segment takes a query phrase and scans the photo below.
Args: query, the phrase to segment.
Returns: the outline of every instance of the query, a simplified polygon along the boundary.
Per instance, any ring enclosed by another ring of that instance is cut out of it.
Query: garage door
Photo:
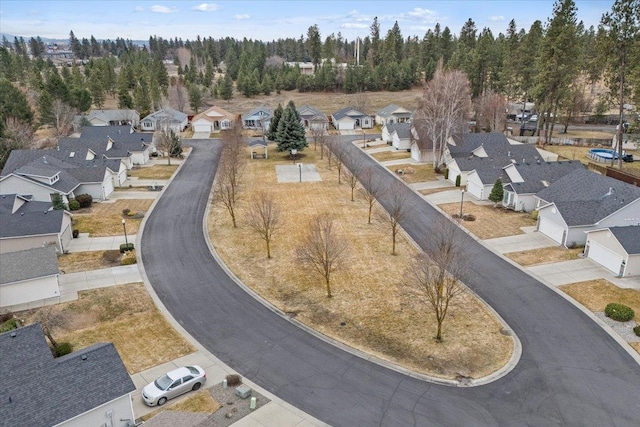
[[[207,123],[201,124],[203,123],[197,123],[199,124],[194,124],[193,128],[194,132],[206,132],[211,133],[211,125]]]
[[[620,273],[620,267],[623,260],[622,256],[617,254],[605,247],[594,241],[590,241],[588,254],[588,258],[592,259],[599,264],[608,269],[617,275]]]
[[[113,181],[110,179],[104,183],[104,193],[105,197],[109,197],[109,196],[114,190],[114,188]]]
[[[564,233],[564,229],[549,220],[544,218],[540,218],[539,231],[558,243],[561,244],[563,243]]]
[[[467,191],[480,200],[483,200],[483,192],[484,186],[481,185],[474,181],[467,180]]]

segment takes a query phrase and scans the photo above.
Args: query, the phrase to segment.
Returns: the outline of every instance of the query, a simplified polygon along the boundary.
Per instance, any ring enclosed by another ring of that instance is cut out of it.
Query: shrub
[[[79,236],[79,230],[75,229],[72,232],[73,239],[74,238],[78,238]]]
[[[91,206],[93,198],[90,194],[81,194],[76,197],[76,199],[79,203],[81,208],[87,208]]]
[[[447,167],[444,171],[444,178],[447,179],[448,179],[449,174],[449,170]]]
[[[126,252],[134,250],[134,243],[124,243],[126,244],[121,244],[119,250],[121,254]]]
[[[17,329],[18,325],[17,323],[17,319],[13,318],[10,318],[0,325],[0,333],[3,333],[12,330]]]
[[[461,176],[459,175],[456,176],[455,185],[456,187],[460,187],[461,181]]]
[[[136,263],[136,255],[135,250],[130,250],[125,252],[122,256],[121,261],[121,265],[131,265]]]
[[[609,303],[606,307],[604,312],[606,316],[614,320],[624,322],[631,320],[635,314],[633,310],[629,307],[625,305],[617,303]]]
[[[535,210],[531,212],[532,219],[536,220],[538,219],[539,211]]]
[[[70,200],[68,206],[69,206],[69,210],[74,211],[80,209],[81,205],[80,204],[77,200],[73,199],[74,200]]]
[[[129,208],[126,208],[122,210],[123,215],[128,216],[131,211]]]
[[[71,353],[73,349],[71,344],[67,342],[62,342],[57,345],[57,346],[53,351],[54,353],[54,357],[60,357],[65,355]]]
[[[227,384],[229,386],[236,386],[241,384],[242,382],[241,376],[236,374],[230,374],[226,376]]]
[[[127,214],[128,217],[135,217],[137,214],[137,212],[133,211],[128,210],[130,211]]]
[[[636,326],[633,329],[634,333],[638,336],[640,336],[640,324]]]

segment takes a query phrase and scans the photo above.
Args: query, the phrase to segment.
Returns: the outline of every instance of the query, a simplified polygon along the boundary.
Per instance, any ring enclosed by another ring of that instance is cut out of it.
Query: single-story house
[[[435,166],[441,164],[442,160],[435,144],[429,136],[425,122],[420,119],[414,121],[412,117],[411,126],[411,158],[417,162],[426,163],[430,163]]]
[[[0,419],[3,425],[10,426],[28,425],[32,427],[46,427],[55,426],[70,427],[93,426],[128,427],[135,425],[131,395],[136,389],[113,343],[99,343],[54,359],[39,322],[0,334],[0,352],[2,359],[0,366],[0,375],[2,379],[3,399],[0,405]]]
[[[0,253],[0,311],[17,311],[32,308],[35,303],[39,306],[49,301],[59,302],[60,293],[58,279],[59,271],[56,246],[45,246],[12,252]]]
[[[212,133],[230,129],[234,120],[234,115],[220,107],[216,106],[213,106],[205,111],[193,117],[191,124],[194,132]]]
[[[261,158],[268,159],[268,147],[266,143],[262,140],[257,139],[252,141],[249,143],[251,151],[251,159],[257,158]]]
[[[335,112],[331,115],[332,125],[338,130],[372,129],[373,127],[373,121],[371,117],[365,113],[358,110],[353,107],[347,107]]]
[[[261,130],[265,132],[269,129],[271,121],[272,113],[271,109],[265,106],[260,106],[251,110],[247,113],[242,116],[242,125],[244,129],[248,129]]]
[[[136,110],[126,109],[93,109],[87,113],[75,117],[73,122],[74,130],[79,131],[83,124],[88,122],[92,126],[107,126],[128,125],[132,127],[138,127],[140,120],[140,115]]]
[[[411,118],[412,112],[404,108],[394,104],[390,104],[377,112],[375,116],[375,124],[383,126],[387,124],[402,123],[409,122]]]
[[[599,229],[614,227],[621,227],[640,224],[640,188],[609,177],[603,176],[585,169],[578,169],[560,178],[536,194],[538,215],[537,230],[564,246],[585,245],[587,237],[586,232]]]
[[[22,196],[14,194],[0,195],[0,224],[0,253],[19,251],[46,246],[54,246],[59,253],[64,253],[72,239],[72,215],[65,210],[52,210],[52,202],[33,201],[30,196]]]
[[[306,105],[297,108],[297,111],[301,119],[302,124],[306,130],[316,129],[320,129],[327,130],[329,127],[329,121],[326,115],[320,111],[314,108]]]
[[[536,206],[536,194],[543,189],[549,186],[552,182],[577,169],[585,169],[580,161],[562,161],[558,162],[514,163],[503,168],[508,178],[503,184],[504,190],[502,204],[506,208],[518,211],[532,212]],[[472,178],[468,177],[468,182]]]
[[[177,134],[183,131],[188,125],[188,118],[187,114],[181,112],[170,108],[164,108],[150,114],[140,121],[141,130],[146,131],[172,130]]]
[[[397,150],[410,150],[412,141],[411,127],[411,123],[389,123],[384,125],[382,132],[382,139],[389,144],[391,144]]]
[[[616,227],[612,227],[587,231],[587,237],[585,245],[584,255],[611,271],[619,277],[635,276],[640,275],[640,225],[631,225],[633,226]]]

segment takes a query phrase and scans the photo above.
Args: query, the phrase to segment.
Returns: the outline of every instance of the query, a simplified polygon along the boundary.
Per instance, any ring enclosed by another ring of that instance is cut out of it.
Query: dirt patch
[[[141,167],[132,169],[128,172],[128,176],[132,177],[136,177],[140,179],[167,179],[171,178],[179,166],[174,164],[170,165],[165,165],[158,164],[148,167]]]
[[[391,233],[389,227],[376,217],[373,224],[367,224],[367,205],[359,196],[354,203],[350,199],[350,189],[344,182],[338,185],[335,167],[329,170],[326,159],[320,161],[318,153],[311,148],[305,150],[305,163],[315,163],[323,182],[282,184],[276,183],[275,164],[289,164],[289,160],[270,145],[268,159],[249,163],[241,178],[244,184],[238,208],[238,229],[233,228],[228,214],[222,206],[213,204],[208,220],[210,237],[219,254],[241,280],[280,309],[321,332],[354,347],[420,372],[446,378],[455,378],[459,375],[475,378],[482,377],[504,366],[513,351],[512,340],[500,334],[501,325],[472,295],[464,294],[453,302],[444,326],[444,344],[434,342],[435,324],[433,313],[423,305],[418,303],[403,291],[402,281],[410,262],[417,250],[402,236],[397,243],[397,255],[391,256]],[[345,269],[335,272],[331,279],[333,298],[327,298],[321,278],[313,272],[300,266],[296,260],[295,252],[312,217],[325,211],[333,215],[337,228],[350,244]],[[248,200],[256,191],[268,191],[280,206],[286,228],[275,235],[272,244],[272,259],[267,259],[263,241],[247,227],[244,219]]]
[[[640,290],[620,288],[605,279],[599,279],[588,281],[574,283],[558,287],[563,291],[590,310],[594,312],[603,312],[607,304],[614,302],[624,304],[634,309],[636,321],[640,320]]]
[[[66,273],[72,273],[119,266],[121,265],[121,253],[117,250],[108,250],[106,251],[99,251],[77,252],[63,255],[58,257],[58,262],[61,272]]]
[[[126,219],[126,228],[127,234],[132,235],[137,233],[144,214],[150,207],[154,200],[142,199],[132,199],[130,200],[117,200],[112,203],[93,203],[91,208],[81,210],[74,212],[73,217],[74,224],[73,228],[81,233],[89,233],[91,237],[119,236],[124,234],[122,219]],[[138,218],[123,215],[123,209],[130,209],[131,212],[140,214]]]
[[[531,250],[507,253],[503,254],[515,262],[523,266],[530,266],[534,265],[559,262],[578,259],[583,250],[583,248],[569,249],[553,246],[555,247],[549,247]]]
[[[462,211],[464,215],[472,215],[476,217],[475,221],[463,221],[462,226],[469,230],[473,234],[481,239],[488,239],[523,234],[521,227],[533,226],[537,223],[532,217],[530,213],[517,212],[499,207],[494,208],[492,205],[477,205],[472,202],[464,202]],[[457,216],[460,212],[460,203],[447,203],[438,206],[448,214],[452,216]]]
[[[196,351],[183,337],[172,328],[155,306],[142,283],[137,283],[80,292],[78,300],[53,306],[54,310],[63,312],[65,320],[65,324],[54,329],[53,334],[58,342],[70,342],[75,350],[101,342],[113,342],[130,375]],[[32,323],[38,309],[15,314],[19,319],[23,319],[27,325]]]

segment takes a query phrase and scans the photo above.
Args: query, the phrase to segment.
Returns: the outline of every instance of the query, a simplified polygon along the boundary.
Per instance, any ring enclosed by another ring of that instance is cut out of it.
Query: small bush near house
[[[67,342],[63,342],[58,344],[56,348],[53,350],[54,356],[55,357],[60,357],[65,355],[71,353],[73,349],[71,344]]]
[[[134,250],[134,243],[127,243],[125,244],[121,244],[119,250],[121,254],[126,252]]]
[[[68,205],[70,210],[73,211],[80,209],[80,204],[77,200],[73,199],[74,200],[70,200]]]
[[[634,332],[637,336],[640,336],[640,325],[638,325],[633,328]]]
[[[8,332],[9,331],[15,329],[17,329],[18,325],[17,323],[17,319],[13,318],[11,318],[7,320],[0,324],[0,333]]]
[[[612,319],[617,321],[624,322],[631,320],[635,314],[633,310],[629,307],[625,305],[617,303],[609,303],[605,308],[604,314]]]
[[[531,212],[532,219],[537,220],[538,218],[539,211],[535,210]]]
[[[126,208],[122,210],[123,215],[128,216],[131,211],[129,208]]]
[[[230,374],[226,376],[227,384],[229,387],[240,385],[242,382],[241,376],[236,374]]]
[[[87,208],[91,206],[93,198],[90,194],[81,194],[76,197],[76,199],[79,203],[81,208]]]
[[[459,175],[456,176],[455,185],[456,187],[460,187],[461,181],[461,176]]]
[[[122,256],[121,261],[121,265],[131,265],[136,263],[136,255],[135,250],[130,250],[125,252]]]
[[[449,174],[449,170],[447,167],[444,171],[444,178],[447,179],[448,179]]]
[[[72,232],[73,239],[74,238],[78,238],[79,236],[79,230],[75,229]]]

